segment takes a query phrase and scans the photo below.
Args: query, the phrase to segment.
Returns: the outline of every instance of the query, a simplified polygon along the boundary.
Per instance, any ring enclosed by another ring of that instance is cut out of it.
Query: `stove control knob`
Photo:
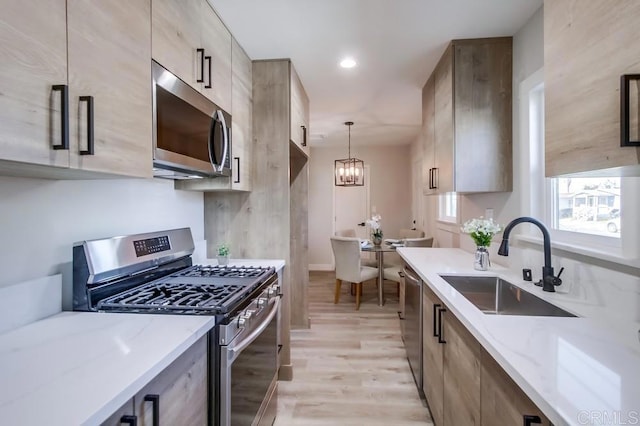
[[[257,307],[259,308],[263,308],[266,306],[268,298],[260,297],[257,301]]]
[[[238,320],[238,324],[241,328],[242,327],[246,326],[250,321],[253,315],[254,311],[252,310],[247,310],[242,314],[241,314]]]
[[[269,296],[274,296],[279,294],[279,292],[280,286],[276,284],[269,288],[268,293]]]
[[[247,319],[242,315],[238,318],[238,326],[240,327],[244,327],[247,323]]]

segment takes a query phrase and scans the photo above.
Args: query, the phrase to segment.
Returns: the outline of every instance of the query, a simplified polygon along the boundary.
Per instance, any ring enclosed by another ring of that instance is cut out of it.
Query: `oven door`
[[[221,346],[220,397],[220,426],[236,426],[271,425],[275,418],[277,407],[277,397],[278,349],[277,345],[278,323],[278,313],[280,306],[280,297],[274,297],[269,302],[268,309],[263,309],[257,317],[252,319],[249,326],[226,346]]]

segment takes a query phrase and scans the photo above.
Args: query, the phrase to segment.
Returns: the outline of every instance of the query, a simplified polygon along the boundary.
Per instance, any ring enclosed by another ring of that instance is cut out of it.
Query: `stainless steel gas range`
[[[86,311],[184,315],[216,315],[216,326],[209,334],[209,412],[209,425],[271,425],[275,418],[277,403],[278,314],[281,296],[277,275],[274,268],[235,266],[192,265],[193,241],[189,227],[158,232],[86,241],[73,245],[73,298],[74,310]]]

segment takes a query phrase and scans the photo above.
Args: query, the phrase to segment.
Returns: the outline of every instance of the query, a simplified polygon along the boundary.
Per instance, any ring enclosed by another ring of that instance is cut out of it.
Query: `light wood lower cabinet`
[[[443,320],[443,338],[446,342],[444,352],[444,370],[443,374],[444,390],[444,424],[460,426],[481,424],[480,407],[481,392],[480,381],[480,345],[467,330],[455,317],[451,312],[447,311]]]
[[[150,426],[154,424],[167,425],[184,425],[203,426],[207,425],[208,413],[208,352],[207,337],[204,336],[150,382],[129,401],[102,424],[107,426],[126,424],[123,420],[123,416],[135,416],[138,426]]]
[[[427,286],[423,286],[423,374],[424,392],[435,424],[440,425],[444,424],[444,391],[443,374],[444,366],[443,362],[444,344],[439,343],[438,338],[439,331],[438,322],[438,312],[444,305],[437,297]]]
[[[426,284],[423,288],[423,383],[425,396],[435,425],[457,426],[472,425],[494,426],[498,425],[551,424],[542,412],[526,395],[486,351],[469,331],[455,316]],[[529,423],[525,423],[525,416],[529,416]]]
[[[486,351],[482,350],[481,391],[481,417],[483,425],[526,425],[525,416],[529,416],[531,424],[537,424],[550,425],[551,423],[537,407]]]

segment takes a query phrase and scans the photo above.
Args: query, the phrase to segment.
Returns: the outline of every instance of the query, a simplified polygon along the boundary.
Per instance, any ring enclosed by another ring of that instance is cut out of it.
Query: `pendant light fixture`
[[[350,131],[351,127],[354,123],[350,121],[344,123],[349,128],[348,139],[348,158],[344,159],[335,160],[335,168],[334,172],[335,176],[335,186],[364,186],[364,161],[355,158],[351,158],[350,151]]]

